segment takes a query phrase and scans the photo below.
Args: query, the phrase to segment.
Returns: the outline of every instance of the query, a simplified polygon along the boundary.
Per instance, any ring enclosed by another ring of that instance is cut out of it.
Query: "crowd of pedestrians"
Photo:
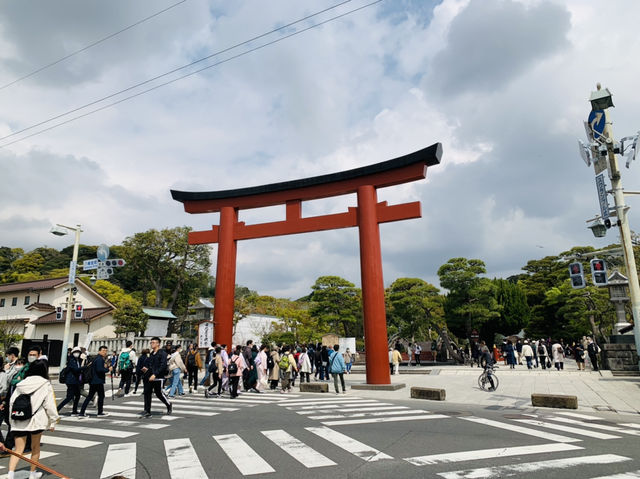
[[[482,341],[472,343],[470,352],[468,345],[465,353],[470,354],[472,359],[471,363],[480,365],[481,359],[486,352],[490,353],[495,363],[502,361],[505,366],[514,369],[518,366],[525,366],[530,370],[537,368],[563,370],[565,357],[570,357],[574,359],[579,370],[586,370],[585,364],[589,364],[591,370],[599,371],[599,357],[601,350],[592,337],[583,336],[581,339],[569,345],[562,340],[542,339],[538,340],[532,339],[516,339],[515,341],[505,338],[500,346],[494,345],[492,350]]]

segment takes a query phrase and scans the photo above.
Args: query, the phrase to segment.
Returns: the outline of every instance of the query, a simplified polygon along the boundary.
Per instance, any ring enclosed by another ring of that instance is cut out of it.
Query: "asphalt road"
[[[164,408],[157,399],[153,400],[154,417],[145,420],[135,417],[142,409],[141,395],[113,400],[107,398],[104,409],[112,414],[107,418],[80,419],[64,416],[57,430],[44,436],[45,464],[75,479],[113,478],[117,473],[129,478],[178,479],[264,477],[301,478],[392,478],[442,477],[446,479],[464,477],[530,477],[566,478],[568,474],[588,478],[611,477],[640,477],[640,417],[613,413],[580,413],[564,410],[505,409],[498,406],[485,407],[413,400],[362,399],[353,390],[344,395],[326,394],[243,394],[237,399],[206,399],[200,394],[174,400],[174,413],[170,416],[162,415]],[[5,471],[9,459],[0,459],[0,475]],[[25,466],[15,478],[28,477]]]

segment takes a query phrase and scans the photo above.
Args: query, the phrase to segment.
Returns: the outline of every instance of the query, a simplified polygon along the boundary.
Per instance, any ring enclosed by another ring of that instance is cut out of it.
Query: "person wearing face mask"
[[[80,397],[80,385],[79,376],[81,371],[80,362],[80,358],[81,352],[80,348],[76,346],[72,350],[67,359],[67,366],[63,372],[65,375],[65,383],[67,387],[66,397],[60,403],[57,407],[58,413],[65,405],[73,400],[73,406],[71,416],[78,416],[78,405]]]
[[[16,348],[11,348],[8,352],[9,356],[11,356],[13,352],[16,358],[10,365],[10,367],[7,372],[7,379],[8,387],[6,396],[3,402],[3,416],[8,428],[7,435],[4,444],[7,449],[13,449],[15,446],[15,441],[14,436],[11,430],[10,415],[10,399],[11,395],[15,389],[13,382],[14,377],[21,373],[26,368],[26,361],[22,358],[18,357],[20,351]]]

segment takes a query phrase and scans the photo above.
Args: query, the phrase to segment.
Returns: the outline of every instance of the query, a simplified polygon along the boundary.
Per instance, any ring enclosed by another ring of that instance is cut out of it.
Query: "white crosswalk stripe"
[[[363,419],[349,419],[343,420],[323,421],[322,424],[327,426],[346,425],[351,425],[373,423],[407,421],[441,419],[446,419],[450,416],[435,414],[430,414],[428,415],[420,414],[409,415],[394,417],[378,417]]]
[[[43,434],[41,437],[41,443],[49,445],[61,446],[77,448],[86,448],[101,444],[102,442],[93,441],[89,440],[63,437],[53,434]],[[57,427],[56,430],[60,430]]]
[[[182,415],[207,416],[214,416],[219,413],[213,411],[209,412],[184,409],[179,407],[174,407],[174,412],[178,413],[178,412]],[[110,414],[112,410],[121,411],[140,411],[142,407],[138,406],[131,406],[120,405],[116,406],[111,406],[108,410]],[[164,411],[164,404],[163,409]]]
[[[378,401],[374,400],[359,400],[355,401],[351,401],[339,403],[338,402],[327,404],[322,404],[306,406],[290,406],[289,404],[285,404],[286,408],[290,410],[297,410],[304,411],[309,410],[328,409],[332,409],[341,408],[344,406],[370,406],[375,405],[390,404],[388,403],[382,403]]]
[[[630,458],[613,454],[601,454],[603,455],[586,456],[522,463],[455,471],[438,473],[438,475],[446,479],[457,479],[470,478],[479,479],[483,478],[506,477],[518,474],[530,473],[544,470],[559,469],[566,469],[571,467],[593,465],[598,465],[618,463],[633,460]]]
[[[117,429],[104,429],[92,427],[79,426],[57,425],[55,429],[61,432],[66,432],[76,434],[92,435],[115,438],[126,438],[139,434],[136,432],[119,430]]]
[[[519,446],[477,450],[438,454],[406,458],[404,460],[417,466],[453,463],[455,462],[474,461],[513,456],[527,455],[549,453],[577,450],[583,449],[582,447],[564,443],[549,444],[526,446]]]
[[[307,416],[311,419],[316,420],[337,419],[344,418],[369,417],[394,416],[417,414],[423,414],[427,411],[415,410],[402,410],[400,411],[378,411],[360,412],[346,413],[338,414],[332,415],[332,414],[316,416]]]
[[[228,412],[237,411],[238,408],[225,407],[221,406],[198,404],[192,404],[180,402],[173,402],[172,405],[174,411],[184,410],[185,411],[201,411],[222,412],[220,411]],[[143,408],[144,402],[135,402],[131,401],[129,402],[124,402],[123,405],[138,405],[138,408]]]
[[[276,471],[244,441],[236,434],[230,434],[226,435],[212,436],[229,458],[243,475],[265,474]]]
[[[145,429],[162,429],[168,427],[170,424],[165,424],[151,423],[138,421],[116,420],[98,417],[90,417],[86,419],[79,419],[73,416],[60,416],[61,421],[84,424],[98,422],[111,426],[124,427],[135,427]]]
[[[640,430],[626,429],[615,426],[611,426],[600,424],[598,424],[586,421],[581,421],[564,417],[554,416],[546,416],[546,419],[563,423],[579,425],[584,427],[612,432],[632,435],[636,436],[640,436]]]
[[[119,475],[129,479],[135,479],[136,471],[136,443],[123,443],[119,444],[111,444],[108,449],[101,474],[99,479],[108,479],[114,476]]]
[[[599,476],[591,479],[635,479],[640,478],[640,470],[636,470],[638,471],[633,471],[624,473],[620,473],[611,475],[603,476]]]
[[[508,423],[505,423],[489,419],[477,417],[461,417],[460,419],[476,423],[490,426],[502,429],[510,430],[510,431],[541,438],[551,441],[558,442],[578,442],[582,440],[570,437],[569,437],[547,432],[548,431],[540,431],[535,429],[527,428]]]
[[[336,409],[342,412],[376,411],[393,410],[407,410],[411,408],[404,406],[385,406],[389,403],[378,403],[382,405],[380,406],[367,404],[362,407],[351,407],[343,408],[338,406],[332,407],[325,407],[308,410],[296,410],[294,409],[296,413],[302,415],[310,415],[318,413],[327,413],[331,412]],[[288,409],[292,409],[294,408],[286,408]]]
[[[172,479],[209,479],[204,470],[196,453],[189,439],[171,439],[164,441],[165,449],[167,457],[169,472]]]
[[[308,468],[322,467],[336,465],[336,463],[313,449],[283,430],[271,430],[269,431],[262,431],[263,435],[280,447],[293,458]]]
[[[522,423],[554,430],[557,431],[561,431],[603,440],[615,439],[619,439],[621,436],[612,435],[575,427],[568,426],[532,419],[519,419],[515,421]]]
[[[305,429],[341,448],[367,461],[372,462],[387,459],[392,459],[394,458],[377,450],[363,443],[343,434],[326,427],[307,427]]]

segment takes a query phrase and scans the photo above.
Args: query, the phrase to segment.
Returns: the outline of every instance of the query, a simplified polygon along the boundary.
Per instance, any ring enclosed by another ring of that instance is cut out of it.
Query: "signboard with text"
[[[198,324],[198,348],[209,348],[213,339],[213,322],[209,321],[205,321]]]

